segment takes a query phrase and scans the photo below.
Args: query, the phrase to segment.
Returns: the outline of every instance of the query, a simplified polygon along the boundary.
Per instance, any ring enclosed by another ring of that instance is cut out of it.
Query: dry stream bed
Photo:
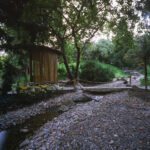
[[[150,125],[150,93],[141,91],[136,92],[133,90],[126,88],[121,91],[123,92],[112,91],[116,93],[107,92],[110,94],[102,92],[104,96],[97,92],[99,87],[90,89],[86,88],[86,92],[91,93],[91,94],[82,93],[81,91],[69,93],[58,97],[49,99],[47,102],[41,102],[32,106],[14,111],[12,111],[0,116],[0,150],[11,150],[20,149],[24,150],[35,149],[43,150],[54,149],[61,150],[70,149],[68,150],[79,149],[87,150],[96,149],[96,150],[103,149],[118,149],[122,150],[127,149],[141,149],[146,150],[150,149]],[[96,95],[97,96],[93,95],[93,90],[96,90]]]

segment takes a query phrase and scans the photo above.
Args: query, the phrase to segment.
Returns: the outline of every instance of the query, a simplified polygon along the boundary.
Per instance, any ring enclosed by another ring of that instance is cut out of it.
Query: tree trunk
[[[144,62],[144,67],[145,79],[145,89],[146,91],[148,86],[147,73],[147,59],[145,57]]]
[[[69,79],[72,80],[73,80],[73,76],[71,72],[69,67],[68,62],[66,55],[67,54],[63,54],[64,63],[68,74]]]
[[[79,76],[79,71],[80,57],[81,53],[80,49],[77,44],[77,42],[75,45],[77,49],[77,54],[76,67],[75,77],[78,84]]]
[[[61,51],[63,52],[63,56],[64,62],[68,75],[69,79],[72,80],[73,80],[73,76],[71,72],[68,64],[68,60],[66,56],[64,45],[64,43],[62,43],[61,46]]]

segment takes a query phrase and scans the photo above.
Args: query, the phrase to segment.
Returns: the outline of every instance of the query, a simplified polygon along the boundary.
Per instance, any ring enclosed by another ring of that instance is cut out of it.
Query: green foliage
[[[64,79],[67,77],[67,72],[64,64],[59,64],[58,67],[58,78],[59,80]]]
[[[89,61],[81,61],[79,69],[79,74],[81,79],[82,78],[84,80],[85,80],[83,76],[82,75],[84,70],[88,70],[89,71],[89,75],[92,69],[94,73],[94,70],[96,75],[98,71],[99,72],[101,71],[99,71],[100,69],[93,69],[97,67],[98,68],[100,67],[103,71],[104,70],[108,70],[109,73],[109,70],[112,74],[113,72],[113,77],[118,78],[123,77],[127,77],[126,73],[125,75],[124,72],[122,70],[114,66],[108,64],[102,63],[101,63],[98,61],[91,60]],[[64,64],[60,64],[58,67],[58,77],[59,81],[61,79],[66,79],[67,77],[67,72],[65,67]],[[73,63],[69,65],[73,70],[75,69],[75,65],[77,64]],[[84,68],[85,66],[86,68],[86,64],[88,69]],[[87,66],[90,64],[92,66]],[[106,73],[108,72],[106,71],[106,72],[104,71]],[[105,76],[104,79],[105,81]],[[96,67],[93,67],[94,66]],[[103,79],[102,80],[103,82]]]
[[[101,64],[103,68],[110,70],[112,72],[113,72],[115,78],[127,77],[129,75],[124,74],[123,70],[119,69],[119,68],[112,65],[107,64],[103,63],[99,63]]]
[[[26,72],[28,65],[28,58],[25,52],[23,51],[22,50],[22,54],[17,55],[11,52],[7,53],[6,56],[1,56],[0,59],[0,79],[2,80],[2,84],[3,94],[6,94],[7,92],[7,91],[11,90],[11,86],[14,82],[15,83],[19,82],[24,83],[24,81],[29,81],[29,77],[27,77],[27,73]]]
[[[66,79],[67,75],[67,71],[65,65],[63,64],[59,64],[58,67],[58,78],[59,80],[64,79]],[[71,63],[70,62],[69,67],[73,74],[75,74],[75,71],[76,63]],[[80,68],[79,71],[80,73]]]
[[[15,76],[16,77],[18,73],[18,69],[15,65],[15,63],[11,56],[7,56],[7,58],[4,63],[4,65],[2,79],[3,83],[2,81],[2,94],[5,95],[6,95],[9,90],[11,90],[11,87],[15,80]]]
[[[0,80],[1,80],[3,72],[4,64],[6,57],[7,56],[0,56]]]
[[[137,46],[136,49],[136,55],[141,59],[143,59],[148,58],[146,59],[150,58],[150,33],[145,33],[145,34],[139,37],[137,37],[136,46]]]
[[[91,0],[76,0],[72,1],[64,0],[48,0],[44,1],[40,0],[20,0],[22,1],[14,0],[1,0],[0,3],[0,37],[1,41],[0,46],[3,49],[12,50],[17,53],[25,49],[25,45],[29,44],[42,45],[47,44],[51,45],[56,48],[61,50],[64,54],[66,54],[69,60],[69,64],[73,62],[78,53],[78,63],[79,61],[80,53],[82,53],[81,45],[88,43],[97,31],[102,31],[105,27],[106,24],[111,24],[111,30],[124,16],[125,20],[129,20],[131,25],[131,19],[134,14],[134,8],[132,5],[133,0],[129,0],[128,2],[120,0],[115,2],[119,5],[118,9],[112,5],[111,0],[105,0],[103,1],[99,0],[95,1]],[[66,47],[66,43],[71,41],[76,48],[76,55],[71,55],[74,53],[70,52],[73,47],[72,46]],[[106,56],[104,49],[102,55]],[[17,48],[18,44],[21,45],[21,48]],[[64,59],[66,65],[67,63],[67,59]],[[71,74],[69,70],[68,69],[68,74]],[[71,79],[73,75],[69,75]],[[120,29],[124,31],[124,28]],[[71,49],[68,51],[67,49]]]
[[[100,61],[101,62],[109,63],[111,62],[110,58],[111,60],[111,56],[113,52],[114,48],[114,47],[111,41],[103,39],[99,40],[94,46],[94,48],[91,54],[92,55],[92,59],[95,59]]]
[[[91,61],[86,61],[82,64],[81,65],[81,69],[80,78],[84,80],[91,81],[100,82],[104,82],[111,81],[114,77],[114,75],[112,71],[110,70],[108,69],[110,68],[104,68],[98,61],[90,60]]]
[[[150,65],[148,65],[147,68],[148,80],[148,84],[150,87]],[[145,80],[146,79],[142,78],[141,78],[140,82],[141,80],[141,85],[144,86],[145,86]],[[142,74],[144,75],[144,71]]]
[[[82,60],[90,60],[92,58],[93,54],[92,55],[94,48],[94,44],[91,42],[87,42],[89,43],[86,43],[82,49],[81,61]]]
[[[145,79],[143,77],[141,80],[140,78],[141,85],[144,86],[145,86]],[[150,87],[150,77],[148,77],[148,84]]]
[[[20,63],[24,60],[20,58],[19,55],[14,55],[14,54],[10,52],[11,53],[6,53],[8,54],[4,57],[2,63],[3,61],[2,74],[2,93],[5,94],[10,90],[11,90],[11,87],[13,83],[17,82],[19,76],[20,78],[21,74],[22,73],[24,68],[22,67],[24,66],[23,63]]]
[[[27,101],[29,104],[28,100],[31,101],[32,104],[34,100],[35,101],[45,99],[51,97],[52,93],[55,93],[53,92],[57,91],[57,89],[53,90],[55,89],[51,86],[45,85],[40,85],[42,86],[38,85],[40,86],[34,86],[34,91],[32,86],[26,87],[27,86],[18,87],[17,92],[18,90],[17,97],[21,97],[26,100],[26,103]]]
[[[127,23],[126,17],[122,17],[119,21],[118,25],[113,29],[114,33],[115,33],[115,37],[113,39],[114,48],[114,52],[112,56],[112,64],[117,66],[120,67],[126,67],[124,66],[131,67],[129,66],[133,64],[128,64],[128,63],[125,58],[124,56],[125,56],[128,51],[129,50],[134,48],[134,45],[133,34],[129,28],[128,21]]]
[[[74,44],[72,43],[68,43],[65,45],[66,55],[68,59],[68,62],[72,64],[72,63],[76,61],[76,49]]]
[[[5,56],[0,56],[0,70],[2,70],[4,66]]]
[[[64,93],[59,90],[59,89],[50,87],[49,89],[48,85],[46,89],[43,85],[43,88],[42,89],[38,88],[40,89],[35,89],[35,91],[27,91],[29,90],[22,92],[21,92],[18,94],[9,95],[5,96],[0,95],[0,111],[4,111],[8,110],[9,107],[13,105],[13,107],[16,106],[16,107],[20,106],[22,107],[34,104],[35,103],[37,103],[42,100],[42,101],[46,101],[48,99],[52,96],[56,94],[56,95]]]

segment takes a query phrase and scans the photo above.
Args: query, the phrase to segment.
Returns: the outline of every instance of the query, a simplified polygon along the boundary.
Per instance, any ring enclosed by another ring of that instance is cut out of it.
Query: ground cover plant
[[[15,108],[26,106],[33,105],[31,104],[38,103],[40,101],[45,101],[53,96],[58,95],[64,93],[61,90],[62,88],[56,85],[50,85],[44,84],[46,85],[27,86],[21,86],[17,87],[17,93],[8,95],[0,95],[0,112],[4,112],[12,108],[14,109]]]

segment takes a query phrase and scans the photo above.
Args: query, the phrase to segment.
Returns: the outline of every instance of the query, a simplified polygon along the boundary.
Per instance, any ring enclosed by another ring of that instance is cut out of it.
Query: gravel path
[[[119,93],[112,94],[108,94],[98,101],[92,101],[82,104],[78,104],[68,111],[59,116],[53,120],[48,122],[37,131],[36,131],[34,135],[22,143],[20,149],[29,150],[29,149],[48,150],[100,150],[98,149],[107,150],[135,150],[150,150],[150,103],[139,98],[134,96],[133,92],[124,91]]]

